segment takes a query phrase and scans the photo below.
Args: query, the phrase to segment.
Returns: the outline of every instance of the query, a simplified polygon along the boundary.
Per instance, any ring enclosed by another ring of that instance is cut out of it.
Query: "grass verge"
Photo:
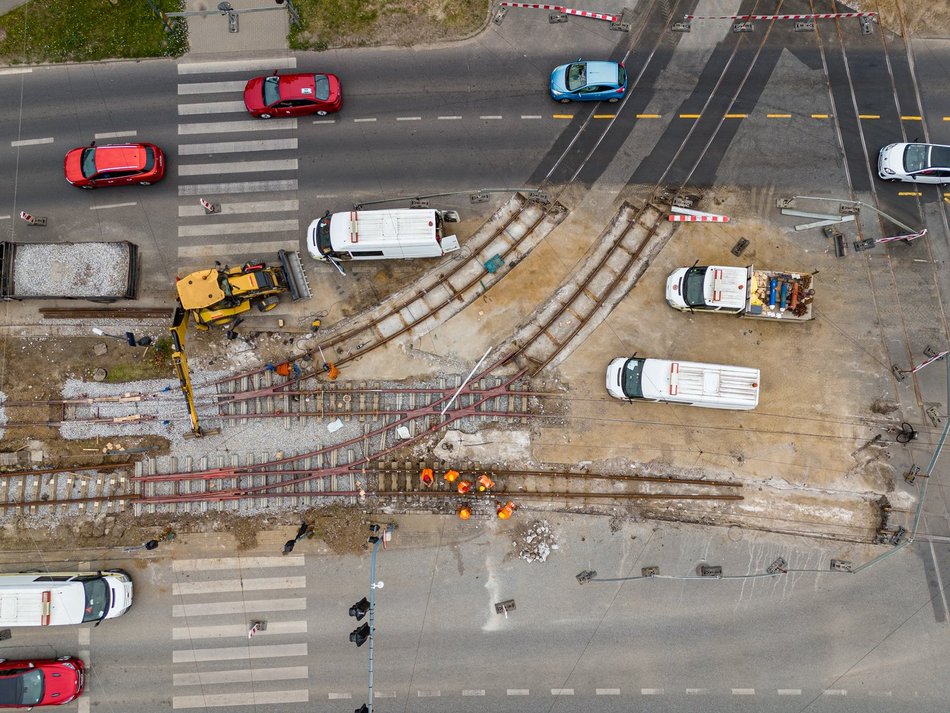
[[[32,0],[26,4],[0,17],[0,61],[9,64],[75,62],[85,62],[107,59],[179,56],[187,50],[187,26],[182,20],[173,32],[166,32],[162,21],[145,0],[86,0]],[[183,5],[183,0],[150,0],[156,7],[165,12],[180,11]]]

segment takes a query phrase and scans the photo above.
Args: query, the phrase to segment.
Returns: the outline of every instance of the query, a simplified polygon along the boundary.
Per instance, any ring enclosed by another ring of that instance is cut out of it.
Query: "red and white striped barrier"
[[[19,215],[20,218],[33,226],[36,222],[36,219],[30,214],[25,211],[21,211]]]
[[[607,14],[574,9],[562,6],[543,4],[524,3],[508,2],[499,2],[499,6],[520,8],[549,10],[559,12],[564,14],[612,22],[616,22],[619,20],[618,16]]]
[[[672,214],[668,216],[668,222],[702,222],[725,223],[729,222],[730,220],[728,216],[713,214],[687,215],[676,214]]]
[[[215,213],[217,210],[216,206],[211,203],[203,198],[199,198],[199,202],[207,213],[210,214]]]
[[[685,20],[798,20],[821,19],[839,19],[869,17],[877,17],[877,12],[850,12],[848,13],[829,13],[807,14],[767,15],[747,15],[725,16],[705,16],[685,15]]]

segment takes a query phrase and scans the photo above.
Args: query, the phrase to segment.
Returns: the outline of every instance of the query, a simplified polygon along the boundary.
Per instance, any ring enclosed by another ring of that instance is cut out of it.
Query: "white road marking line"
[[[190,559],[176,560],[172,562],[173,571],[178,572],[229,569],[238,569],[251,570],[269,567],[297,567],[305,565],[305,556],[292,556],[282,557],[271,557],[267,556],[255,557],[230,557],[199,559]]]
[[[893,696],[893,691],[874,691],[868,690],[868,697],[887,697],[889,698]]]
[[[781,696],[784,695],[802,695],[802,689],[778,689],[777,694]]]
[[[176,618],[241,613],[253,613],[304,610],[306,609],[306,598],[285,598],[283,599],[245,600],[222,602],[211,602],[181,605],[173,605],[172,616]],[[261,251],[270,252],[262,246]],[[218,246],[219,254],[225,254],[220,251],[221,246]],[[183,249],[179,247],[179,258]]]
[[[177,596],[242,591],[277,590],[306,587],[306,576],[290,577],[252,578],[231,579],[201,582],[177,582],[172,584],[172,595]]]
[[[231,683],[258,682],[303,679],[309,678],[308,666],[259,668],[222,671],[173,674],[173,686],[202,685],[213,685]]]
[[[294,219],[286,220],[258,221],[231,223],[207,223],[199,225],[178,226],[178,237],[193,237],[257,233],[271,233],[279,231],[299,231],[299,221]],[[246,584],[250,580],[244,580]]]
[[[133,137],[137,136],[137,131],[133,130],[128,131],[106,132],[93,134],[95,140],[129,137]]]
[[[48,144],[55,142],[53,137],[45,137],[43,138],[11,141],[11,147],[17,147],[33,145]]]
[[[329,692],[328,695],[329,700],[346,699],[351,699],[353,694],[349,693],[341,693]]]
[[[207,694],[188,696],[175,696],[172,701],[174,709],[189,708],[199,708],[261,705],[266,704],[308,702],[309,698],[308,689],[299,690],[264,692],[258,691],[247,693],[213,694]]]
[[[231,92],[242,92],[246,84],[246,80],[240,80],[236,81],[230,81],[208,82],[179,84],[177,91],[178,95],[186,95],[209,94]]]
[[[497,115],[484,115],[479,117],[482,120],[501,120],[503,116]]]
[[[259,120],[240,120],[225,122],[215,122],[182,124],[178,124],[178,135],[189,135],[211,133],[217,134],[219,133],[274,130],[297,130],[297,121],[294,117],[289,119]]]
[[[178,106],[178,115],[184,115],[234,113],[247,111],[246,107],[243,101],[222,101],[218,102],[211,102],[180,104]]]
[[[173,627],[173,640],[216,639],[220,638],[241,637],[247,638],[248,626],[242,623],[222,625],[177,627]],[[291,634],[307,634],[307,623],[304,619],[294,621],[269,621],[266,629],[255,634],[255,638],[274,635]]]
[[[823,695],[834,696],[847,696],[847,689],[827,689],[822,692]]]
[[[6,220],[11,218],[13,216],[9,215],[0,215],[0,220]]]
[[[551,696],[574,696],[574,689],[570,688],[562,689],[556,688],[551,690]]]
[[[374,691],[374,698],[396,698],[397,696],[396,692],[384,692]]]
[[[420,116],[414,116],[410,117],[396,117],[396,121],[421,121],[422,117]]]
[[[90,628],[80,628],[78,631],[78,642],[80,646],[89,646],[91,639],[90,632]]]
[[[298,139],[294,138],[286,139],[263,139],[229,142],[214,142],[194,144],[179,144],[178,150],[179,156],[207,154],[232,153],[271,150],[296,150],[298,146]]]
[[[641,695],[662,695],[664,692],[664,688],[641,688]]]
[[[706,688],[687,688],[684,692],[688,695],[703,695],[709,693],[710,689]]]
[[[298,159],[283,159],[218,163],[195,164],[179,165],[178,170],[179,176],[189,176],[215,174],[245,173],[288,170],[298,170]]]
[[[239,243],[229,243],[178,247],[177,253],[179,258],[208,258],[214,255],[254,253],[255,254],[274,253],[281,249],[290,250],[300,249],[300,240],[290,241],[280,241]],[[289,607],[282,609],[266,607],[267,599],[253,603],[259,606],[252,611],[276,611],[305,608],[305,599],[288,599],[275,601],[301,602],[300,606]],[[199,605],[185,605],[189,607],[202,607],[207,605],[197,604]],[[194,610],[189,609],[189,615],[194,615]],[[243,610],[238,608],[232,611],[239,612]],[[219,613],[232,613],[231,610]],[[231,604],[240,604],[239,601]],[[199,610],[197,614],[203,614]]]
[[[78,713],[89,713],[90,709],[90,695],[86,694],[88,695],[82,696],[78,699]]]
[[[733,695],[755,695],[755,688],[732,688],[731,691]]]
[[[238,646],[202,649],[173,650],[173,663],[189,663],[232,660],[265,659],[296,656],[307,656],[307,643],[294,644],[256,645],[251,647],[246,644]]]
[[[281,57],[279,58],[265,58],[241,61],[213,61],[180,63],[177,68],[179,75],[207,73],[242,72],[253,70],[296,69],[296,57]]]
[[[417,697],[441,697],[441,692],[437,690],[435,691],[431,691],[417,690]]]
[[[620,688],[598,688],[594,690],[596,695],[620,695]]]
[[[529,689],[507,689],[507,696],[529,696]]]
[[[526,120],[539,120],[543,118],[542,115],[521,115],[521,119]]]
[[[281,180],[232,182],[226,183],[191,184],[180,185],[178,189],[178,196],[197,196],[262,192],[276,192],[281,193],[298,190],[298,179],[283,179]]]
[[[334,124],[336,123],[336,119],[320,119],[316,120],[312,120],[314,125],[321,124]]]
[[[462,697],[471,696],[485,696],[485,689],[479,689],[477,690],[462,690]]]
[[[137,202],[127,202],[125,203],[120,203],[104,205],[96,206],[90,206],[89,210],[103,210],[115,208],[128,207],[137,205]]]
[[[299,202],[296,198],[289,200],[261,201],[252,201],[240,203],[221,203],[219,211],[214,215],[232,215],[273,212],[294,212],[299,210]],[[202,205],[196,203],[195,205],[180,205],[178,211],[179,217],[194,217],[207,215]],[[242,567],[239,563],[228,567],[219,567],[219,569],[243,569],[247,570],[255,568],[247,564]],[[275,567],[282,566],[281,561],[273,562],[261,566],[271,566]],[[300,565],[294,565],[300,567],[303,563],[303,557],[299,557]],[[265,560],[271,558],[255,558]]]
[[[375,118],[358,118],[353,120],[355,124],[356,123],[371,122],[375,122],[378,120]]]
[[[5,75],[15,75],[19,74],[32,73],[32,68],[7,68],[3,69],[0,69],[0,76]]]
[[[438,115],[437,120],[459,120],[463,117],[456,115],[454,116],[439,116]]]

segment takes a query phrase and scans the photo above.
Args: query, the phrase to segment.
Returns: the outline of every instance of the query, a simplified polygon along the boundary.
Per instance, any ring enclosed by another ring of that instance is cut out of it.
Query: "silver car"
[[[880,152],[878,162],[878,174],[883,180],[927,184],[950,184],[950,146],[921,143],[895,143],[884,147]]]

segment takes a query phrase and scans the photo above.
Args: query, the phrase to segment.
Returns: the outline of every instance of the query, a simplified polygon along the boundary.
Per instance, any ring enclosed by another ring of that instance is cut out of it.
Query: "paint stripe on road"
[[[213,61],[181,63],[177,66],[178,74],[183,75],[206,73],[241,72],[255,70],[292,69],[296,67],[296,57],[267,58],[239,61]]]
[[[778,689],[777,694],[781,696],[784,695],[802,695],[802,689]]]
[[[526,120],[539,120],[543,118],[542,115],[521,115],[521,119]]]
[[[133,130],[128,131],[106,132],[93,134],[95,140],[129,137],[133,137],[137,136],[137,131]]]
[[[243,153],[247,151],[281,151],[297,148],[297,139],[255,139],[251,141],[215,141],[204,144],[178,144],[178,156],[196,156],[200,154],[231,153]]]
[[[397,696],[396,692],[384,692],[374,691],[374,698],[380,699],[383,698],[390,698],[395,699]]]
[[[430,697],[441,697],[441,691],[437,690],[433,691],[425,690],[417,690],[417,697],[423,698]]]
[[[596,695],[620,695],[621,692],[619,688],[598,688],[594,690]]]
[[[179,176],[189,176],[214,174],[244,173],[289,170],[298,170],[298,159],[282,159],[217,163],[179,165],[178,170]]]
[[[913,115],[903,115],[899,118],[903,121],[922,121],[922,117]]]
[[[847,689],[825,689],[822,693],[823,695],[832,696],[847,696]]]
[[[408,117],[396,117],[396,121],[419,121],[423,120],[421,116],[412,116]]]
[[[229,81],[209,82],[178,84],[178,95],[184,95],[210,94],[217,93],[228,93],[242,91],[246,84],[246,80],[241,80],[237,81]]]
[[[688,119],[699,119],[701,115],[699,114],[685,114],[679,114],[679,118]]]
[[[687,688],[684,692],[688,695],[705,695],[709,693],[711,689],[705,688]]]
[[[732,695],[755,695],[755,688],[731,688]]]
[[[615,119],[617,115],[613,114],[594,114],[593,117],[595,119]]]
[[[868,120],[872,120],[881,119],[880,115],[872,114],[859,114],[858,117],[859,119]]]
[[[555,688],[551,689],[551,696],[574,696],[574,689],[570,688]]]
[[[182,226],[178,226],[178,237],[184,237],[216,236],[234,234],[261,233],[283,231],[299,231],[299,221],[294,219],[287,220],[257,221],[230,223],[208,223]],[[215,584],[213,583],[197,583],[201,584]],[[231,591],[229,590],[215,590],[219,591]]]
[[[299,208],[299,200],[293,199],[291,200],[259,201],[252,201],[240,203],[222,203],[219,210],[213,215],[233,215],[253,213],[280,212],[296,212]],[[178,213],[179,217],[194,217],[207,215],[204,206],[199,205],[185,205],[179,206]],[[221,567],[218,569],[253,569],[252,565],[238,563],[228,567]],[[272,564],[269,563],[261,566],[282,566],[282,561],[278,560]],[[303,564],[302,556],[299,563]],[[270,558],[255,558],[265,560]]]
[[[180,104],[178,106],[178,115],[215,114],[246,112],[246,107],[243,101],[222,101],[218,102],[211,102]]]
[[[791,114],[773,113],[768,113],[770,114],[766,114],[767,118],[791,118],[792,116]]]
[[[461,694],[464,697],[478,697],[485,696],[486,693],[484,689],[479,689],[475,690],[462,690]]]
[[[180,596],[240,591],[252,591],[302,588],[306,588],[306,576],[296,577],[244,578],[201,582],[177,582],[172,584],[172,596]]]
[[[89,210],[105,210],[109,209],[125,207],[129,207],[137,205],[137,202],[127,202],[123,203],[119,203],[95,206],[90,206]]]
[[[248,693],[208,694],[188,696],[176,696],[172,698],[173,709],[190,708],[199,708],[259,705],[277,703],[286,703],[309,702],[308,690],[277,691],[267,692],[256,691]]]
[[[372,122],[376,122],[378,120],[375,118],[358,118],[353,120],[355,124],[356,123]]]
[[[637,114],[636,117],[638,119],[657,119],[661,118],[661,114]]]
[[[173,640],[217,639],[222,638],[236,637],[247,638],[249,627],[242,623],[222,625],[177,627],[173,627]],[[254,638],[285,634],[307,634],[307,622],[303,619],[293,621],[269,621],[266,629],[256,633]]]
[[[306,610],[306,598],[285,598],[283,599],[245,600],[178,605],[173,605],[172,616],[176,618],[241,613],[250,613]],[[209,246],[218,250],[218,255],[225,254],[221,250],[221,246]],[[265,244],[261,244],[261,251],[268,252]],[[192,246],[190,250],[194,250],[203,246]],[[182,252],[186,248],[179,248],[179,258]],[[234,252],[253,252],[251,250]]]
[[[876,691],[868,690],[868,697],[885,697],[889,698],[893,696],[893,691]]]
[[[484,120],[501,120],[503,117],[499,115],[483,115],[479,117],[479,119]]]
[[[298,187],[298,179],[285,179],[281,180],[234,182],[184,185],[180,185],[178,189],[178,196],[196,196],[261,192],[279,192],[296,191]]]
[[[641,695],[662,695],[664,692],[664,688],[641,688]]]
[[[309,674],[307,666],[261,668],[222,671],[173,674],[173,686],[199,685],[214,685],[228,683],[259,682],[303,679],[307,679]]]
[[[33,145],[48,144],[55,142],[53,137],[46,137],[42,138],[11,141],[11,147],[17,147]]]
[[[205,245],[187,246],[179,247],[177,253],[179,258],[208,258],[215,255],[252,253],[256,254],[269,253],[274,253],[281,249],[288,250],[298,250],[300,246],[299,240],[287,241],[279,241],[239,243],[226,243]],[[305,599],[274,600],[276,601],[299,602],[304,603],[300,606],[288,607],[284,609],[267,607],[267,599],[253,603],[259,605],[254,611],[276,611],[294,609],[305,609]],[[237,608],[224,613],[241,612],[242,608]],[[189,607],[201,607],[205,605],[185,605]],[[240,602],[232,602],[228,604],[240,605]],[[204,613],[199,611],[198,615]]]
[[[448,116],[449,115],[445,116],[439,116],[438,115],[437,120],[461,120],[462,117],[458,115],[454,115]]]
[[[23,68],[8,68],[0,69],[0,76],[7,75],[14,75],[32,73],[32,68],[25,67]]]
[[[507,696],[527,696],[530,694],[529,689],[507,689]]]
[[[265,659],[307,655],[307,644],[302,642],[297,644],[281,644],[257,646],[250,646],[246,645],[205,649],[173,650],[173,663],[189,663],[232,660]]]
[[[811,118],[816,119],[827,119],[831,116],[828,114],[811,114]]]
[[[183,124],[178,124],[178,135],[190,135],[210,133],[223,133],[272,130],[297,130],[297,119],[290,119],[276,119],[268,121],[252,120],[241,120],[226,122],[214,122]]]
[[[342,693],[328,692],[328,700],[351,699],[353,694],[346,692],[348,693]]]

